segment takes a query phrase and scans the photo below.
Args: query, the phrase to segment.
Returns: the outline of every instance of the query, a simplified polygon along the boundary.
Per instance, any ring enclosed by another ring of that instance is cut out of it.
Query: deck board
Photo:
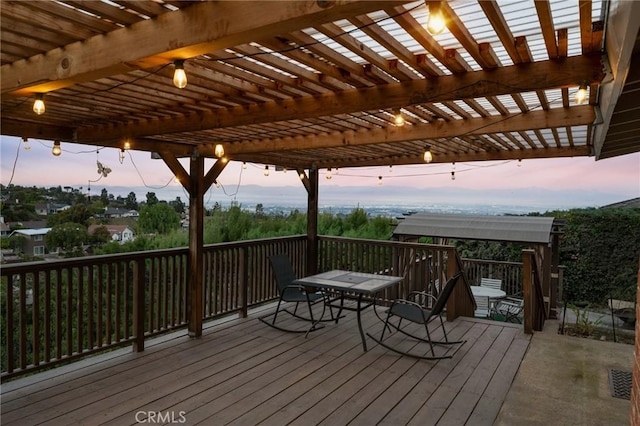
[[[520,328],[509,324],[464,318],[446,324],[449,338],[466,340],[449,360],[427,361],[401,356],[387,350],[368,339],[369,351],[363,352],[354,314],[349,312],[338,324],[328,323],[305,339],[304,334],[286,333],[270,328],[253,318],[232,320],[206,328],[201,339],[191,339],[182,333],[164,337],[148,344],[147,350],[138,354],[122,350],[77,363],[4,384],[2,388],[2,425],[27,425],[45,423],[49,425],[87,424],[136,425],[136,412],[185,414],[187,424],[281,425],[404,424],[493,424],[531,339]],[[368,310],[362,319],[366,329],[376,336],[381,330],[381,322]],[[415,343],[396,333],[388,341],[410,347]],[[283,318],[285,326],[305,328],[296,320]],[[434,330],[434,339],[442,332]]]

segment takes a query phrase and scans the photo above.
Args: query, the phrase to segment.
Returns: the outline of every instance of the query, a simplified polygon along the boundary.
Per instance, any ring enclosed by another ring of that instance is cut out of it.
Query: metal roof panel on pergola
[[[528,243],[541,244],[551,244],[554,227],[559,225],[553,217],[506,216],[488,215],[433,214],[426,213],[411,214],[400,221],[392,234],[397,238],[417,237],[419,236],[445,238]]]

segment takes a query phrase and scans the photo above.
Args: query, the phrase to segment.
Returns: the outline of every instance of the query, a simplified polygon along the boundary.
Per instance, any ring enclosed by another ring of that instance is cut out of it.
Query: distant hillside
[[[640,208],[640,198],[635,198],[631,199],[615,203],[599,207],[602,208]]]

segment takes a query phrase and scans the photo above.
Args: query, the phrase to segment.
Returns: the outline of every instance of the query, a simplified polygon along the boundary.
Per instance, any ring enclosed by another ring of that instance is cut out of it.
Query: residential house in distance
[[[53,228],[39,228],[35,229],[18,229],[12,232],[9,236],[19,235],[24,237],[24,241],[21,248],[22,253],[31,256],[41,256],[45,254],[45,235]]]
[[[134,239],[134,234],[132,229],[125,225],[90,225],[88,228],[88,234],[93,235],[96,230],[100,227],[105,227],[109,232],[112,241],[116,241],[123,244]]]
[[[8,237],[11,231],[9,226],[5,221],[3,216],[0,216],[0,237]]]
[[[45,216],[53,214],[69,209],[71,206],[66,204],[54,203],[45,203],[43,204],[35,204],[35,210],[36,214],[41,216]]]
[[[130,217],[137,218],[139,214],[136,210],[130,210],[118,208],[107,207],[105,208],[104,217],[109,218],[123,218]]]

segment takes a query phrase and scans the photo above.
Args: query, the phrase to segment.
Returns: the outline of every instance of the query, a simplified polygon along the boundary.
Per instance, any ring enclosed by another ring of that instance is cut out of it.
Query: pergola
[[[512,1],[215,1],[4,1],[1,6],[1,134],[50,140],[56,144],[77,143],[158,153],[190,194],[190,334],[201,334],[203,195],[231,160],[297,169],[308,192],[308,268],[315,269],[317,238],[318,169],[424,163],[429,150],[433,163],[582,156],[609,157],[639,151],[638,126],[640,65],[637,52],[640,2],[587,0],[518,2]],[[442,13],[447,27],[437,36],[424,27],[428,18]],[[172,81],[176,67],[185,69],[188,85],[179,89]],[[37,115],[32,106],[37,99],[45,100],[45,112]],[[579,88],[586,89],[584,103],[573,99]],[[216,158],[211,170],[205,170],[204,158]],[[399,126],[393,120],[400,111],[406,124]],[[190,158],[187,171],[178,159]]]

